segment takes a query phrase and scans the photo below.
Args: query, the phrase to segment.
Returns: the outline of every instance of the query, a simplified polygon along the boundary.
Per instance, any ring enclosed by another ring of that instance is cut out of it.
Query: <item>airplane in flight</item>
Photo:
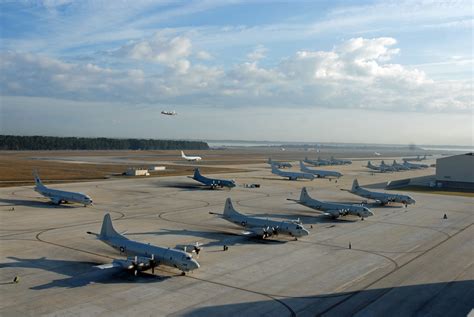
[[[352,162],[351,160],[339,159],[334,158],[334,156],[331,156],[330,161],[333,165],[348,165],[352,164]]]
[[[338,178],[342,176],[342,174],[338,172],[334,171],[318,170],[311,169],[304,165],[303,161],[300,161],[300,171],[304,173],[309,173],[314,175],[319,178],[324,178],[333,177]]]
[[[163,110],[162,112],[161,110],[161,114],[170,116],[174,116],[178,114],[177,113],[176,111],[169,111]]]
[[[291,164],[287,162],[283,162],[275,161],[270,158],[269,158],[267,162],[268,164],[272,166],[276,166],[278,168],[291,168],[292,166]]]
[[[407,161],[404,161],[403,165],[412,169],[419,169],[428,168],[429,166],[425,164],[421,164],[411,163]]]
[[[351,190],[340,189],[346,191],[364,198],[371,199],[376,201],[382,205],[385,205],[392,202],[404,204],[406,208],[408,204],[414,204],[417,202],[413,198],[407,195],[395,194],[390,194],[382,192],[378,192],[370,191],[366,189],[359,186],[357,179],[354,179],[353,184]]]
[[[378,171],[382,173],[393,171],[390,169],[386,169],[388,168],[381,166],[383,165],[377,166],[373,165],[370,160],[368,163],[366,167],[372,170]]]
[[[273,165],[272,166],[272,174],[274,174],[282,177],[286,177],[290,180],[296,180],[299,178],[312,180],[316,177],[313,174],[300,172],[282,171]]]
[[[225,187],[232,188],[236,186],[235,181],[233,180],[218,179],[210,178],[204,176],[200,174],[200,172],[198,168],[197,167],[194,171],[194,175],[191,177],[190,175],[189,177],[207,186],[210,186],[211,189],[221,188]]]
[[[87,195],[77,192],[73,192],[55,189],[49,188],[44,185],[36,172],[34,172],[34,177],[36,186],[35,186],[34,190],[44,196],[50,199],[53,204],[59,205],[63,203],[73,202],[83,204],[85,208],[87,205],[91,205],[93,202],[91,198]]]
[[[374,155],[377,156],[381,156],[381,153],[377,152],[374,152]]]
[[[277,235],[286,235],[294,237],[296,241],[297,238],[308,235],[309,231],[303,227],[300,221],[281,221],[252,217],[240,213],[234,209],[231,199],[227,197],[223,214],[221,214],[210,212],[210,214],[219,216],[226,220],[242,227],[246,230],[244,233],[245,235],[254,236],[265,239]]]
[[[338,218],[342,216],[352,215],[360,217],[363,219],[366,217],[372,216],[374,214],[369,208],[359,205],[353,205],[337,203],[319,201],[310,197],[305,186],[301,189],[300,200],[290,199],[288,198],[287,200],[295,202],[302,205],[322,212],[322,214],[332,217],[334,219]]]
[[[187,160],[188,161],[199,161],[203,159],[199,156],[186,156],[182,150],[181,152],[181,157]]]
[[[135,276],[139,272],[151,269],[153,274],[156,267],[160,265],[177,268],[182,271],[183,276],[187,272],[195,270],[200,267],[199,263],[193,258],[191,254],[181,250],[156,246],[136,241],[131,240],[120,234],[114,229],[110,215],[108,213],[104,216],[100,234],[89,232],[86,233],[96,236],[96,238],[115,249],[119,251],[121,255],[127,256],[127,259],[114,259],[112,263],[99,266],[99,268],[104,269],[116,267],[128,270],[133,271]]]

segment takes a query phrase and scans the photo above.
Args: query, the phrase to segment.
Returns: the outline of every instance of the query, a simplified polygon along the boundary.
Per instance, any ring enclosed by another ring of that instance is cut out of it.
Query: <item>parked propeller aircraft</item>
[[[428,168],[429,166],[425,164],[421,164],[411,163],[407,161],[404,161],[403,165],[412,169],[419,169]]]
[[[407,161],[420,161],[425,160],[427,159],[426,154],[422,157],[419,155],[416,156],[418,157],[414,157],[402,158],[402,160]]]
[[[41,181],[37,173],[38,172],[34,172],[35,183],[36,185],[34,190],[44,196],[50,199],[52,203],[59,205],[63,203],[73,202],[83,204],[85,208],[87,205],[91,205],[93,202],[91,198],[87,195],[81,193],[75,192],[65,191],[46,187]]]
[[[397,163],[396,160],[394,160],[392,166],[393,167],[397,168],[399,170],[410,170],[410,168],[409,167],[402,164]]]
[[[218,179],[210,178],[201,175],[199,170],[197,167],[194,171],[194,175],[191,178],[207,186],[210,186],[211,190],[219,187],[221,188],[225,187],[232,188],[236,186],[235,181],[233,180]]]
[[[341,216],[354,215],[362,218],[368,217],[373,215],[372,211],[366,207],[359,205],[353,205],[320,201],[309,197],[306,187],[303,187],[301,191],[300,198],[299,200],[291,199],[286,199],[295,202],[302,205],[316,210],[323,211],[323,214],[330,216],[335,219]]]
[[[117,267],[132,271],[136,276],[139,272],[151,269],[153,275],[155,267],[162,265],[177,268],[182,271],[183,276],[187,272],[192,271],[200,267],[199,263],[188,253],[182,250],[160,247],[136,241],[130,240],[117,232],[113,227],[110,215],[108,213],[104,216],[100,234],[89,232],[86,233],[96,236],[99,240],[116,249],[122,254],[127,256],[127,259],[115,259],[112,263],[99,266],[102,269]]]
[[[210,214],[217,215],[228,221],[247,229],[244,233],[246,235],[255,236],[264,239],[276,235],[288,235],[294,237],[296,241],[297,238],[308,235],[309,231],[304,228],[300,221],[279,221],[267,219],[252,217],[244,215],[235,210],[233,206],[230,198],[227,198],[223,214],[221,214],[210,212]]]
[[[352,164],[352,161],[350,160],[341,159],[337,159],[332,156],[331,155],[330,161],[332,165],[347,165]]]
[[[313,174],[300,172],[282,171],[277,168],[273,165],[272,166],[272,174],[274,174],[283,177],[288,177],[289,180],[296,180],[299,178],[312,180],[316,177]]]
[[[181,152],[181,157],[187,160],[188,161],[199,161],[203,159],[199,156],[186,156],[182,150]]]
[[[399,169],[398,168],[394,166],[388,165],[383,161],[385,160],[382,160],[380,166],[381,167],[389,171],[399,171]]]
[[[378,192],[370,191],[366,189],[359,186],[357,179],[355,179],[352,186],[351,190],[347,190],[343,189],[341,190],[347,191],[351,193],[365,198],[374,200],[381,204],[381,205],[385,205],[392,202],[401,203],[405,205],[406,208],[408,204],[414,204],[417,202],[413,198],[407,195],[395,194],[390,194],[382,192]]]
[[[176,111],[169,111],[163,110],[165,111],[161,111],[161,114],[170,116],[174,116],[178,114],[177,113]]]
[[[368,161],[368,163],[366,167],[372,170],[375,170],[383,173],[393,171],[391,170],[386,168],[381,165],[380,166],[376,166],[371,163],[371,161]]]
[[[300,171],[305,173],[309,173],[319,178],[324,178],[333,177],[338,178],[342,176],[342,174],[338,172],[334,171],[318,170],[311,169],[304,165],[303,161],[300,161]]]
[[[303,161],[308,164],[315,166],[319,166],[322,164],[318,164],[320,163],[316,160],[312,160],[307,158],[309,157],[305,157],[305,159]]]
[[[318,155],[317,161],[319,165],[332,165],[330,160],[321,159]]]
[[[287,162],[283,162],[275,161],[270,158],[269,158],[267,162],[268,164],[272,166],[276,166],[278,168],[291,168],[292,166],[291,164]]]

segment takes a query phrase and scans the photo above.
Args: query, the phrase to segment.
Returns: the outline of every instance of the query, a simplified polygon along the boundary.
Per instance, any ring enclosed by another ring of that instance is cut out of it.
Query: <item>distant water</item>
[[[469,152],[474,152],[474,148],[464,147],[466,148],[460,147],[459,148],[453,147],[427,147],[426,146],[422,147],[423,150],[436,151],[443,151],[450,152],[448,151],[464,152],[468,153]]]

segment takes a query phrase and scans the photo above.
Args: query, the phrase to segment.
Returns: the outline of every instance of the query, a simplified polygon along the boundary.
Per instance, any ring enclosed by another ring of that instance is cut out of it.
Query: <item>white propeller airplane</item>
[[[36,185],[34,190],[44,196],[50,199],[52,203],[59,205],[63,203],[73,202],[83,204],[85,208],[87,205],[91,205],[93,202],[91,198],[87,195],[81,193],[75,192],[66,191],[55,189],[49,188],[44,185],[43,184],[36,171],[35,170],[34,175]]]

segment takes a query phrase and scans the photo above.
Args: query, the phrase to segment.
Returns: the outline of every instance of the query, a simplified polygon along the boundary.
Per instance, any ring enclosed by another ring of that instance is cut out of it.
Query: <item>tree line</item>
[[[170,140],[142,139],[126,139],[104,138],[59,137],[43,136],[26,136],[0,135],[0,150],[188,150],[206,150],[210,148],[206,142],[198,141]]]

